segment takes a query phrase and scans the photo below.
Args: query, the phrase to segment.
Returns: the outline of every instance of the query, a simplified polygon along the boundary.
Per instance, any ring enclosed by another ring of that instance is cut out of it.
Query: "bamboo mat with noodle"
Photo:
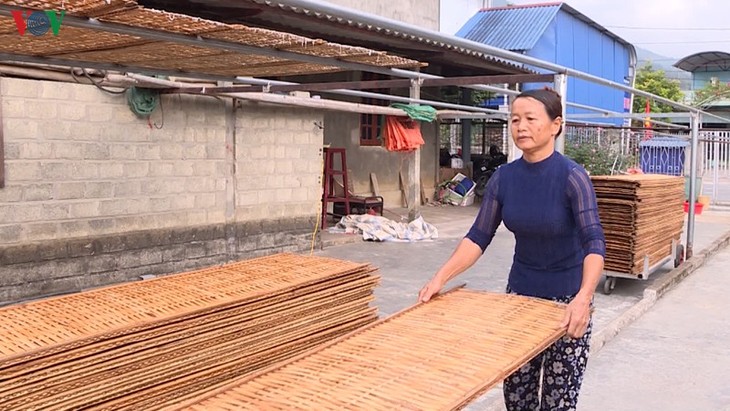
[[[373,266],[326,258],[281,254],[196,271],[13,306],[0,310],[0,383],[0,410],[50,409],[55,410],[79,409],[152,410],[196,395],[342,335],[377,320],[377,310],[371,306],[374,288],[379,281]],[[22,319],[27,323],[21,330]]]
[[[564,304],[513,295],[471,291],[460,289],[440,296],[425,304],[420,304],[297,357],[251,375],[202,397],[167,408],[167,410],[216,411],[251,410],[329,410],[358,409],[375,411],[400,409],[441,410],[459,409],[506,377],[565,334],[565,328],[559,327],[565,312]]]
[[[672,253],[672,240],[680,241],[684,219],[683,207],[684,197],[684,180],[680,177],[650,174],[616,176],[591,176],[596,194],[600,218],[606,238],[606,253],[605,266],[607,270],[639,276],[643,274],[645,257],[647,257],[651,267]]]

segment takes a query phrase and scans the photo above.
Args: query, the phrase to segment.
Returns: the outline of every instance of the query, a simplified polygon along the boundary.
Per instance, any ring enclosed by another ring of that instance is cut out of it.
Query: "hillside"
[[[684,90],[689,90],[691,87],[691,74],[672,66],[680,59],[660,55],[649,50],[638,47],[636,47],[639,66],[640,67],[650,61],[655,69],[661,69],[665,71],[667,78],[679,80],[681,89]]]

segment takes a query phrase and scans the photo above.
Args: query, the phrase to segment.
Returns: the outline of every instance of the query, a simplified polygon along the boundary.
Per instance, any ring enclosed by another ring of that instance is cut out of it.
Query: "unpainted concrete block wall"
[[[241,221],[308,216],[316,215],[322,196],[322,175],[323,113],[318,111],[280,106],[262,106],[258,104],[244,102],[239,107],[236,119],[237,150],[236,191],[236,220]]]
[[[125,96],[114,96],[87,85],[4,78],[1,83],[6,154],[6,188],[0,191],[0,244],[13,244],[73,237],[127,232],[137,230],[224,222],[219,210],[225,208],[225,122],[223,105],[215,99],[169,96],[163,99],[164,119],[158,111],[153,115],[151,126],[146,120],[137,118],[127,106]]]
[[[335,147],[341,147],[346,149],[346,159],[348,168],[351,172],[352,188],[353,193],[361,195],[372,195],[372,187],[370,174],[374,172],[378,182],[380,194],[383,198],[385,206],[393,208],[404,207],[402,188],[399,177],[401,172],[407,181],[412,154],[404,152],[390,152],[380,146],[360,146],[360,118],[358,114],[329,112],[325,114],[325,121],[327,125],[324,138],[325,143]],[[437,137],[438,129],[436,123],[420,122],[421,131],[425,144],[420,148],[421,164],[420,172],[424,190],[428,199],[433,199],[436,185],[436,176],[438,172],[437,152],[438,142]],[[339,161],[335,166],[340,167]]]
[[[106,93],[93,86],[56,82],[1,78],[0,83],[5,152],[6,187],[0,190],[0,303],[77,290],[121,281],[134,280],[145,274],[164,274],[281,250],[298,250],[309,247],[321,196],[320,178],[322,137],[322,112],[260,105],[244,105],[227,121],[235,126],[235,142],[228,133],[225,102],[213,98],[173,95],[163,96],[162,105],[148,120],[137,118],[128,108],[125,97]]]

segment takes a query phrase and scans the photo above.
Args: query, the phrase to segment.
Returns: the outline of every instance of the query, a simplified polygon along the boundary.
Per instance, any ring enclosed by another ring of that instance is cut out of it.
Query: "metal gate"
[[[702,194],[710,197],[713,204],[730,204],[730,130],[702,130],[700,133],[700,170],[702,177]]]
[[[471,153],[475,155],[483,155],[489,153],[489,147],[493,145],[497,147],[500,151],[505,152],[508,148],[507,131],[505,122],[478,120],[472,120]],[[447,149],[451,154],[459,152],[462,147],[462,124],[456,120],[452,122],[442,122],[439,129],[440,141],[440,149]]]

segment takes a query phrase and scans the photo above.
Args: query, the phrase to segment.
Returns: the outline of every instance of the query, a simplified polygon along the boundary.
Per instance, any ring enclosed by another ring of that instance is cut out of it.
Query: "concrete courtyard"
[[[379,243],[362,241],[359,236],[323,233],[324,248],[315,254],[371,263],[380,268],[382,281],[376,292],[376,303],[382,316],[391,315],[415,303],[418,291],[448,257],[469,228],[478,210],[477,205],[470,207],[440,206],[423,206],[422,211],[423,219],[439,228],[438,240],[415,243]],[[710,209],[697,216],[694,241],[694,258],[675,271],[671,262],[652,274],[649,280],[619,279],[613,292],[607,296],[602,291],[602,281],[595,295],[594,332],[593,342],[594,354],[624,328],[651,307],[664,292],[694,270],[694,266],[704,261],[706,250],[720,248],[720,242],[730,236],[730,212],[716,211]],[[512,234],[502,225],[483,257],[470,269],[449,283],[446,287],[464,284],[469,288],[499,292],[504,291],[512,259],[514,240]],[[501,390],[495,388],[471,405],[468,410],[502,409]],[[407,215],[406,209],[387,210],[384,216],[397,221]],[[681,241],[686,243],[686,232]]]

